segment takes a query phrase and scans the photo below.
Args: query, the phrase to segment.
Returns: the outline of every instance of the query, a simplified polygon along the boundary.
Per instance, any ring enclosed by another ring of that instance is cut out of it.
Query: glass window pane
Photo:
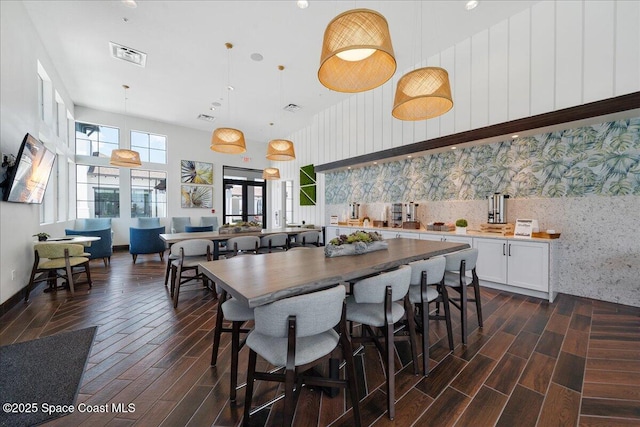
[[[76,139],[76,154],[81,155],[89,156],[92,152],[91,147],[91,141],[87,139]]]
[[[150,135],[150,148],[158,150],[166,151],[166,138],[165,136],[155,135]]]
[[[119,129],[117,128],[104,126],[100,126],[99,129],[100,133],[99,140],[102,142],[106,142],[118,144],[119,142]]]
[[[131,217],[166,217],[166,172],[158,171],[152,171],[135,169],[131,171]]]
[[[166,163],[166,152],[164,151],[153,150],[149,150],[149,160],[150,162],[159,163]]]
[[[116,218],[120,216],[119,192],[119,169],[111,167],[104,167],[84,165],[76,165],[76,208],[77,218],[96,218],[103,217]]]
[[[148,148],[149,146],[149,134],[133,131],[131,131],[131,146],[133,147],[137,147]]]

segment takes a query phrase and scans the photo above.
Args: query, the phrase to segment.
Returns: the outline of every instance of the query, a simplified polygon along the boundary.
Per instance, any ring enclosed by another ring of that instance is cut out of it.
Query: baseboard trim
[[[28,285],[26,285],[11,297],[5,301],[0,305],[0,317],[3,316],[19,303],[24,301],[25,296]],[[36,283],[34,287],[31,292],[32,293],[36,292],[39,288],[43,287],[48,283],[43,281],[43,282]]]

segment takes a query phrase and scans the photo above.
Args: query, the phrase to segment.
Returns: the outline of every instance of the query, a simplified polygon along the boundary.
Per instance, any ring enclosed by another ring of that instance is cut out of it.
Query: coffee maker
[[[405,204],[405,220],[403,221],[402,228],[409,229],[420,229],[420,223],[417,218],[417,210],[418,204],[412,202],[408,202],[410,203]]]
[[[350,220],[355,220],[359,219],[359,212],[360,204],[355,202],[353,202],[349,204],[350,216]]]
[[[495,193],[488,197],[488,224],[505,224],[507,220],[506,209],[506,201],[509,197],[509,195],[499,193]]]

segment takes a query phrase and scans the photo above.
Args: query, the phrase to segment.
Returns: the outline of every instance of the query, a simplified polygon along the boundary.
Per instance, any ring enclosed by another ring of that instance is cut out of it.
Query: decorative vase
[[[460,227],[456,226],[455,233],[458,234],[466,234],[467,232],[467,227]]]

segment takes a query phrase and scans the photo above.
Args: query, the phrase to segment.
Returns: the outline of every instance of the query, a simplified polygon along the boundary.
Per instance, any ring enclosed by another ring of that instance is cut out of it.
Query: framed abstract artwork
[[[213,185],[213,163],[201,162],[190,160],[181,160],[181,183],[194,184]]]
[[[181,185],[181,208],[206,208],[211,209],[213,205],[212,203],[213,197],[213,189],[211,186],[183,185]]]

